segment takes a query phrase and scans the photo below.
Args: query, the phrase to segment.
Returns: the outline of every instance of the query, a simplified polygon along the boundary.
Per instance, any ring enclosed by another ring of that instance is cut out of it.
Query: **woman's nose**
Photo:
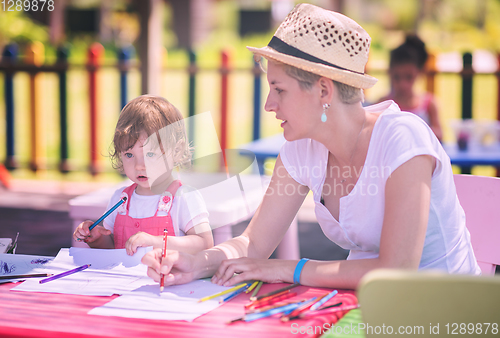
[[[272,99],[270,94],[268,94],[264,108],[265,110],[269,112],[276,111],[277,105],[275,101],[273,100]]]

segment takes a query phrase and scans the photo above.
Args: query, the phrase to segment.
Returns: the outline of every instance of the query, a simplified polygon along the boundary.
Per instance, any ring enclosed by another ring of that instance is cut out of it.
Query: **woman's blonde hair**
[[[283,67],[287,75],[295,79],[299,82],[299,86],[304,90],[309,90],[315,82],[316,83],[322,76],[300,69],[295,67],[284,63],[273,61],[273,62],[277,63]],[[354,104],[360,102],[364,102],[364,96],[363,89],[358,88],[333,80],[332,80],[337,89],[338,89],[340,101],[345,104]]]
[[[186,132],[182,116],[178,109],[163,97],[151,95],[142,95],[132,100],[122,109],[116,126],[112,144],[110,148],[110,155],[113,167],[122,172],[123,170],[123,164],[121,160],[121,153],[133,147],[143,131],[150,137],[155,134],[158,142],[157,143],[162,149],[162,153],[166,152],[165,145],[169,148],[176,149],[175,165],[186,166],[190,165],[192,150],[187,139]]]

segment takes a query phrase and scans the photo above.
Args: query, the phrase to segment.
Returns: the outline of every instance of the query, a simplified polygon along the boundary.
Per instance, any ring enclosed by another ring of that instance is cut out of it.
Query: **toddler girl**
[[[146,95],[131,100],[123,109],[118,120],[114,136],[112,149],[110,153],[114,168],[120,170],[134,183],[130,186],[118,189],[113,195],[108,205],[108,209],[115,205],[121,198],[127,197],[126,201],[103,221],[103,226],[97,226],[89,232],[92,221],[85,221],[78,226],[73,235],[75,240],[84,241],[92,248],[125,248],[129,255],[135,254],[137,247],[150,246],[162,248],[164,228],[168,230],[167,248],[190,253],[195,253],[213,246],[213,239],[208,220],[208,213],[200,192],[183,185],[173,178],[172,171],[174,167],[189,164],[191,159],[191,150],[188,143],[181,114],[172,104],[162,97]]]

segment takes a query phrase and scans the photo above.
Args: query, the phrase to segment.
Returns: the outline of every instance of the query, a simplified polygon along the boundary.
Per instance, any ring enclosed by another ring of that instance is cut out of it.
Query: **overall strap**
[[[163,194],[162,195],[161,194],[156,214],[159,211],[163,211],[169,213],[173,202],[174,197],[177,191],[182,185],[180,181],[178,180],[174,180],[169,186]]]

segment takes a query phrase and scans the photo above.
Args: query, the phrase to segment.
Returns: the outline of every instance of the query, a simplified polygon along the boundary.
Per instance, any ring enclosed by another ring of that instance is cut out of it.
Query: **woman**
[[[299,4],[286,18],[267,47],[249,49],[257,55],[269,59],[267,77],[271,89],[264,109],[274,112],[281,123],[287,141],[280,152],[267,193],[251,222],[242,235],[194,256],[172,251],[162,261],[160,250],[153,251],[144,256],[143,263],[149,266],[148,275],[158,282],[161,273],[165,274],[165,285],[185,283],[194,279],[211,276],[214,283],[229,286],[247,280],[261,280],[267,282],[297,282],[310,286],[342,288],[355,288],[364,274],[375,268],[427,269],[436,268],[455,273],[480,274],[479,268],[473,253],[463,211],[456,196],[450,162],[439,142],[421,119],[409,113],[402,113],[392,101],[362,108],[363,88],[372,87],[377,80],[363,73],[368,56],[370,37],[358,24],[343,15],[308,4]],[[268,258],[281,240],[309,190],[313,192],[317,219],[327,237],[351,252],[347,261],[272,260]]]

